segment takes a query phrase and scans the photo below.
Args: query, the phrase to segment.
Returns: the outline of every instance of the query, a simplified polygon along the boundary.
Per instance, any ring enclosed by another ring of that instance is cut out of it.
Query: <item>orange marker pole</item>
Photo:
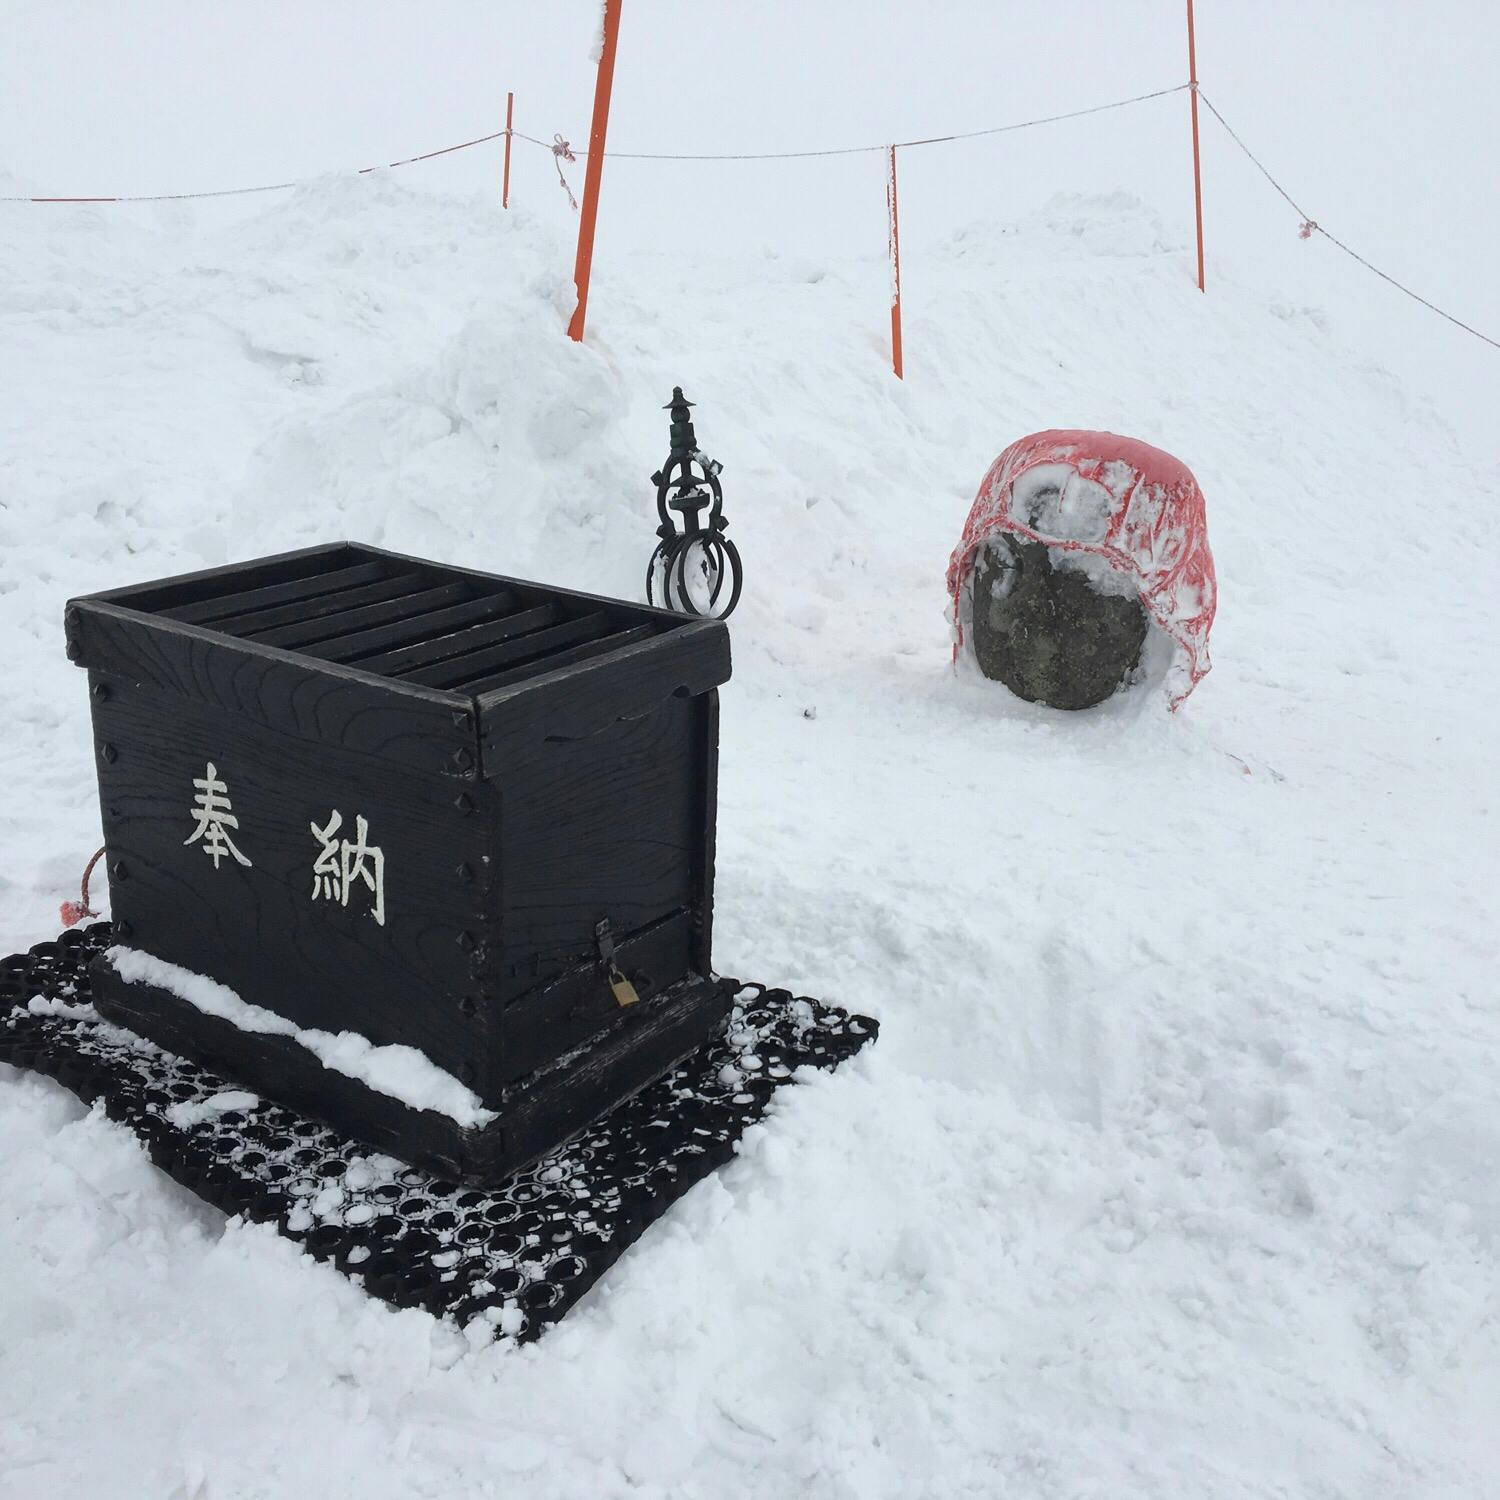
[[[507,104],[502,192],[502,207],[508,209],[508,196],[511,162],[514,93],[507,91]]]
[[[598,203],[604,161],[605,145],[621,7],[621,0],[605,0],[603,46],[598,66],[574,276],[577,302],[567,333],[575,341],[581,342],[584,332]]]
[[[891,303],[892,368],[897,378],[904,378],[901,314],[901,299],[898,208],[896,162],[896,146],[889,147],[889,162],[887,188],[889,223],[889,250],[892,270]]]
[[[1191,118],[1197,247],[1197,281],[1200,292],[1205,290],[1204,259],[1204,244],[1199,131],[1198,80],[1196,68],[1194,16],[1194,0],[1187,0],[1187,17],[1190,83]]]

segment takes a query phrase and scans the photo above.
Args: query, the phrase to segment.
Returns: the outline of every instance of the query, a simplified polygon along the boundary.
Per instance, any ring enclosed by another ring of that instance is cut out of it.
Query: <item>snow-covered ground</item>
[[[748,579],[724,701],[717,944],[720,966],[876,1014],[882,1039],[851,1065],[787,1093],[728,1170],[693,1191],[558,1329],[524,1352],[481,1346],[417,1313],[392,1314],[264,1229],[225,1222],[152,1170],[130,1136],[47,1082],[0,1067],[0,1493],[7,1498],[588,1496],[1490,1497],[1500,1490],[1500,1136],[1494,773],[1498,475],[1465,458],[1437,412],[1300,305],[1267,299],[1218,267],[1211,297],[1192,287],[1181,233],[1127,195],[1061,198],[1015,222],[981,222],[927,252],[903,385],[886,368],[878,259],[608,256],[596,272],[590,343],[569,344],[571,246],[539,219],[385,175],[322,180],[217,230],[107,207],[0,217],[0,623],[8,682],[0,761],[0,951],[46,937],[99,835],[83,679],[63,658],[61,605],[72,594],[346,535],[422,555],[636,597],[654,537],[649,476],[666,454],[665,399],[681,383],[722,476]],[[1011,438],[1052,425],[1130,432],[1183,458],[1203,483],[1222,594],[1212,674],[1175,718],[1154,697],[1061,717],[949,672],[942,572],[986,465]]]

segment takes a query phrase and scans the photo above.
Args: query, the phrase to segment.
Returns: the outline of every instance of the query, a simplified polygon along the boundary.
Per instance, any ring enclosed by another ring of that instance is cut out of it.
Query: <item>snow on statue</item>
[[[194,779],[193,784],[197,791],[191,813],[197,820],[197,826],[183,844],[188,846],[203,839],[203,851],[212,858],[216,869],[226,853],[243,866],[249,867],[253,863],[234,844],[227,830],[239,828],[238,819],[233,813],[226,782],[219,778],[214,763],[208,761],[204,777]]]
[[[1217,604],[1216,577],[1207,534],[1204,498],[1191,472],[1174,457],[1137,440],[1100,432],[1049,429],[1007,446],[985,475],[947,570],[956,663],[962,656],[1027,700],[1067,709],[1088,708],[1137,682],[1162,680],[1175,710],[1210,669],[1208,639]]]

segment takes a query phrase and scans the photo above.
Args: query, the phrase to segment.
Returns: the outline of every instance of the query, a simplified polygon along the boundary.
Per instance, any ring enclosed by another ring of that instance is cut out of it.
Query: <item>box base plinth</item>
[[[501,1181],[555,1148],[666,1072],[724,1028],[732,997],[718,981],[693,975],[632,1009],[628,1023],[484,1102],[499,1116],[492,1124],[468,1127],[437,1111],[416,1108],[329,1067],[290,1037],[243,1031],[228,1021],[205,1013],[172,992],[150,984],[124,981],[105,955],[91,964],[93,1004],[105,1019],[279,1103],[324,1122],[349,1139],[471,1186]]]
[[[160,1169],[222,1211],[269,1224],[391,1305],[420,1308],[468,1327],[476,1317],[502,1340],[532,1340],[569,1310],[642,1232],[691,1186],[731,1158],[739,1138],[801,1065],[831,1069],[875,1037],[875,1021],[781,991],[722,980],[729,1012],[726,1030],[560,1147],[500,1183],[474,1188],[360,1146],[317,1119],[260,1097],[248,1103],[244,1085],[102,1021],[93,1004],[91,961],[110,943],[108,924],[99,923],[0,962],[0,1061],[46,1073],[132,1130]]]

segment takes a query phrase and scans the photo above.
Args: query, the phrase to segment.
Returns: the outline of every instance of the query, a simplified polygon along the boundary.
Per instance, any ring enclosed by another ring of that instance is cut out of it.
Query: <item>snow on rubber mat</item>
[[[465,1326],[482,1317],[500,1338],[529,1341],[562,1316],[678,1197],[732,1156],[738,1139],[801,1065],[831,1069],[876,1036],[875,1021],[778,990],[733,981],[737,998],[726,1033],[572,1141],[498,1188],[464,1188],[347,1141],[326,1126],[283,1108],[99,1018],[90,1003],[89,962],[111,941],[108,923],[98,923],[0,961],[0,1060],[48,1074],[134,1131],[160,1169],[224,1212],[272,1224],[312,1255],[359,1279],[368,1293],[398,1307],[416,1306]]]

